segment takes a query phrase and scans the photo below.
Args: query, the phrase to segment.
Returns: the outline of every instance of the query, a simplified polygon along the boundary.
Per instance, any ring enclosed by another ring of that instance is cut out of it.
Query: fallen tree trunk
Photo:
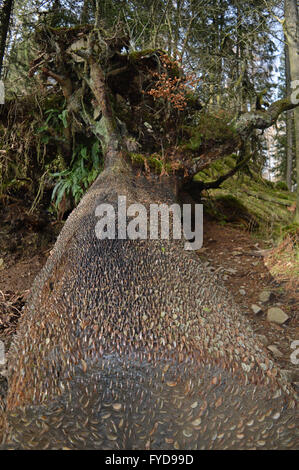
[[[289,207],[289,206],[293,205],[293,202],[288,201],[271,197],[265,194],[261,194],[255,193],[251,191],[247,190],[244,189],[243,192],[244,192],[250,196],[276,204],[285,206]]]
[[[92,47],[84,56],[93,73],[87,80],[101,110],[101,121],[87,118],[101,141],[105,160],[105,168],[67,220],[44,268],[35,280],[28,303],[9,354],[9,387],[4,422],[3,448],[49,449],[202,449],[295,448],[296,444],[293,430],[295,426],[293,393],[253,333],[246,319],[239,312],[232,298],[221,285],[221,279],[209,272],[193,252],[186,252],[184,241],[149,236],[148,231],[140,238],[125,236],[135,210],[143,215],[131,227],[145,223],[148,228],[153,222],[150,210],[152,204],[171,206],[176,202],[176,179],[171,175],[137,175],[128,155],[127,135],[112,111],[110,93],[100,65],[94,62]],[[98,216],[105,213],[109,236],[103,239],[97,237]],[[125,198],[130,211],[124,216],[119,197]],[[167,223],[167,212],[161,212],[161,223]]]
[[[265,448],[295,448],[293,431],[294,415],[292,393],[253,334],[247,321],[237,310],[232,299],[221,286],[220,280],[208,271],[194,255],[186,252],[181,241],[163,240],[97,239],[95,231],[97,206],[111,204],[116,210],[119,196],[126,196],[128,204],[140,202],[149,210],[149,203],[168,204],[176,202],[169,177],[164,180],[137,178],[125,159],[117,159],[118,164],[108,165],[68,219],[44,268],[35,281],[28,304],[9,354],[9,388],[5,418],[4,448],[36,449],[41,448],[139,449],[254,448],[261,445]],[[244,408],[254,427],[254,434],[246,424],[240,410]],[[274,422],[266,434],[267,421],[261,419],[265,414]],[[121,224],[119,211],[115,226]],[[216,428],[219,439],[213,439]],[[279,425],[287,422],[282,431]]]

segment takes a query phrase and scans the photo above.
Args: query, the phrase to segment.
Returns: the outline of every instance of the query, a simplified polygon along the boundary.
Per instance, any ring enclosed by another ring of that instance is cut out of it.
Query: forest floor
[[[298,366],[292,363],[291,356],[293,350],[291,346],[293,341],[299,340],[299,322],[298,318],[299,306],[299,277],[290,269],[285,266],[275,276],[275,252],[271,251],[264,241],[254,238],[252,234],[228,224],[222,225],[209,217],[204,218],[204,244],[197,254],[209,270],[220,273],[225,286],[232,294],[241,311],[249,320],[254,331],[270,354],[274,362],[282,369],[289,380],[297,391],[299,386]],[[34,279],[44,264],[60,230],[63,225],[46,219],[42,222],[26,214],[26,207],[21,203],[16,202],[0,208],[0,339],[4,344],[7,351],[19,320],[25,302]],[[288,319],[284,324],[280,325],[267,321],[267,310],[272,307],[279,307],[288,315]],[[6,366],[0,364],[0,394],[6,390]],[[252,304],[261,309],[259,313],[253,313]],[[260,298],[260,294],[265,296],[264,302]]]

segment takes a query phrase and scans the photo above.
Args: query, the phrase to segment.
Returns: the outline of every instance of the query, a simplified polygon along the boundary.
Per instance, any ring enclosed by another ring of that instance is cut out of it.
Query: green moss
[[[258,219],[250,212],[246,206],[238,197],[227,194],[220,192],[214,195],[213,199],[209,198],[208,203],[204,210],[217,219],[218,223],[222,224],[230,224],[239,226],[247,229],[249,227],[253,230],[257,230],[259,226]]]
[[[48,29],[53,32],[57,33],[61,32],[62,33],[67,33],[76,32],[86,28],[91,29],[91,25],[85,25],[79,24],[74,26],[68,27],[69,26],[51,27],[49,25]]]
[[[202,139],[200,134],[198,133],[199,134],[194,134],[192,138],[190,140],[184,147],[185,149],[195,151],[199,150],[200,146],[202,142]]]
[[[279,190],[288,191],[288,187],[286,183],[282,181],[280,181],[275,184],[275,188]]]
[[[223,200],[227,201],[226,196],[229,196],[229,201],[233,197],[233,201],[236,208],[241,204],[243,208],[245,208],[250,217],[245,217],[246,221],[250,220],[257,221],[252,226],[251,222],[247,227],[251,230],[255,230],[257,234],[265,238],[279,238],[281,231],[281,225],[286,225],[290,223],[293,217],[291,212],[287,210],[287,207],[282,205],[276,204],[270,201],[266,201],[249,195],[243,191],[244,185],[239,183],[239,187],[235,184],[227,189],[221,189],[210,191],[209,193],[212,200]],[[260,186],[258,194],[262,194],[263,187]],[[219,210],[222,214],[223,210],[221,204]],[[244,215],[244,210],[240,212]],[[248,188],[248,183],[245,187]]]
[[[226,166],[231,169],[235,168],[237,161],[237,154],[234,153],[230,155],[226,157],[225,157],[224,161]]]
[[[211,181],[211,178],[210,173],[204,172],[206,171],[200,171],[202,172],[198,172],[193,178],[193,181],[198,182],[203,181],[201,182],[206,182]]]
[[[144,49],[146,50],[138,51],[134,51],[130,53],[129,53],[128,57],[130,62],[132,63],[136,63],[137,62],[141,59],[147,56],[151,56],[152,55],[156,52],[156,53],[160,54],[163,52],[159,49]]]
[[[212,172],[215,173],[214,169],[215,171],[216,169],[216,173],[220,175],[222,172],[226,170],[226,163],[220,159],[218,160],[216,160],[211,167]]]
[[[248,213],[248,211],[241,200],[239,199],[235,196],[228,194],[226,195],[220,195],[215,197],[217,201],[222,203],[222,206],[225,206],[227,209],[232,210],[240,215],[244,212]]]
[[[299,246],[299,224],[297,223],[292,223],[281,227],[280,229],[280,233],[279,238],[283,239],[287,237],[285,236],[290,236],[293,240],[295,244]]]
[[[55,93],[57,94],[53,94],[46,96],[46,97],[43,104],[43,110],[46,111],[52,109],[63,109],[65,100],[62,94],[59,94]]]
[[[144,164],[145,156],[142,154],[130,152],[129,155],[130,158],[133,164],[141,165],[143,166]]]
[[[268,238],[278,239],[281,235],[281,226],[289,226],[293,221],[293,214],[289,209],[290,205],[296,200],[296,194],[285,190],[283,185],[278,185],[279,191],[276,184],[264,179],[251,167],[251,175],[245,173],[241,171],[225,181],[220,188],[208,190],[209,197],[205,200],[206,211],[218,220],[224,220],[234,224],[236,223],[241,224],[250,230],[254,230],[256,235],[264,238]],[[216,161],[208,168],[198,173],[194,177],[194,181],[203,182],[207,183],[216,180],[219,176],[227,173],[235,166],[237,157],[234,153],[229,156]],[[269,200],[260,199],[261,196]],[[239,211],[240,217],[237,216]],[[287,201],[289,205],[285,204]]]
[[[224,158],[214,161],[209,167],[209,168],[202,171],[196,174],[193,179],[195,181],[201,181],[205,182],[212,181],[216,178],[223,174],[227,173],[236,166],[236,162],[237,154],[232,154]],[[227,182],[230,186],[232,183],[232,178]],[[226,182],[225,182],[222,187],[225,187]]]
[[[197,130],[202,134],[204,140],[210,140],[214,142],[219,140],[220,141],[227,140],[235,137],[236,133],[233,127],[229,124],[231,120],[231,116],[227,112],[225,113],[220,110],[218,114],[208,114],[206,113],[201,115]]]
[[[196,152],[202,147],[204,148],[209,147],[217,142],[235,141],[237,138],[236,131],[230,123],[232,117],[227,113],[225,113],[220,110],[217,115],[209,114],[201,112],[198,113],[199,119],[197,125],[182,125],[182,132],[183,136],[182,141],[182,149],[189,150]],[[193,99],[197,99],[195,95]]]
[[[131,161],[134,166],[138,166],[144,168],[149,167],[149,168],[154,170],[156,173],[160,174],[163,170],[168,173],[172,173],[171,172],[172,169],[170,164],[168,163],[163,162],[159,154],[145,155],[143,154],[130,152],[129,154],[128,154]]]

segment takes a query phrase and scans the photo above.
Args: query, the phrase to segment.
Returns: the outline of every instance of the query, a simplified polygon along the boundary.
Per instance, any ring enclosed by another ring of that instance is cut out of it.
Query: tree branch
[[[235,151],[240,149],[242,145],[241,139],[237,138],[223,143],[202,154],[198,157],[194,159],[189,163],[186,162],[184,166],[185,166],[184,180],[187,182],[192,180],[194,175],[205,168],[208,167],[216,160]]]
[[[252,155],[250,153],[245,156],[234,168],[225,174],[219,177],[217,180],[205,183],[206,182],[198,181],[192,181],[191,185],[195,187],[200,191],[209,189],[213,189],[217,188],[226,180],[231,177],[235,174],[243,167],[246,165],[246,164],[250,159]]]
[[[277,120],[280,114],[285,111],[293,109],[299,105],[291,101],[291,96],[283,99],[278,100],[271,104],[267,110],[258,110],[242,114],[237,120],[234,127],[242,139],[246,138],[251,134],[254,129],[259,129],[263,130],[268,128],[272,126]]]
[[[242,114],[237,120],[234,125],[236,133],[236,138],[221,144],[216,148],[213,148],[212,151],[208,152],[193,160],[187,166],[184,179],[186,182],[191,181],[194,175],[206,167],[214,161],[232,152],[233,151],[240,150],[249,137],[255,129],[259,129],[263,130],[272,126],[277,120],[280,114],[286,111],[296,108],[299,104],[293,103],[291,94],[289,97],[278,100],[271,104],[267,110],[255,110],[255,111]],[[207,184],[218,184],[218,180]],[[217,186],[209,186],[212,187],[219,187]],[[238,171],[238,167],[235,171]]]
[[[61,87],[63,94],[67,101],[69,100],[72,94],[72,82],[70,78],[62,75],[59,75],[53,72],[47,68],[46,67],[42,67],[42,72],[46,75],[51,77],[58,82]]]

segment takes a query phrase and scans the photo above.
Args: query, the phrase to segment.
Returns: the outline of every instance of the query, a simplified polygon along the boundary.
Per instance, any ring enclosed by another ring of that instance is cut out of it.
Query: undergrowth
[[[280,240],[276,246],[272,249],[265,259],[265,263],[271,274],[274,278],[281,282],[285,282],[288,289],[292,290],[298,299],[299,277],[299,224],[293,224],[289,226],[282,227]]]

